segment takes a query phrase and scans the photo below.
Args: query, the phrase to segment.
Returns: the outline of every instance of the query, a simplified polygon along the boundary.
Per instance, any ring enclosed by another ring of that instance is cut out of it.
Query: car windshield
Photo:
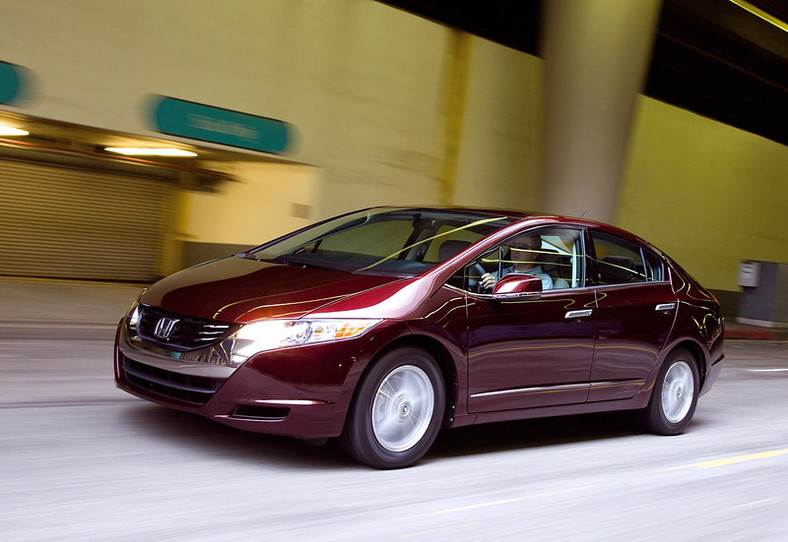
[[[334,269],[357,273],[387,275],[407,277],[419,274],[450,258],[469,245],[518,219],[513,217],[482,212],[411,208],[386,208],[365,210],[341,216],[294,233],[238,255],[240,256],[269,262]]]

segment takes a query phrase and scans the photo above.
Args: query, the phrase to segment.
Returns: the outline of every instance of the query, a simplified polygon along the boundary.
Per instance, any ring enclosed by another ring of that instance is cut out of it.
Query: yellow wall
[[[454,30],[372,0],[327,0],[303,2],[288,0],[189,0],[120,2],[39,0],[32,2],[0,0],[0,60],[21,65],[32,71],[36,92],[24,105],[2,107],[11,112],[126,133],[153,136],[144,100],[151,92],[287,121],[294,126],[296,142],[287,159],[316,168],[282,164],[241,171],[241,182],[226,184],[218,194],[186,194],[182,236],[195,242],[237,244],[259,242],[307,221],[289,214],[294,194],[307,196],[314,220],[368,205],[453,203],[465,205],[532,209],[540,205],[539,171],[542,146],[542,60]],[[788,209],[788,147],[640,96],[616,222],[661,246],[710,288],[735,290],[738,262],[743,259],[788,261],[785,213]]]
[[[217,193],[186,192],[180,236],[183,241],[224,244],[245,244],[253,246],[307,225],[315,221],[314,208],[321,194],[320,171],[313,167],[271,163],[237,162],[229,170],[226,164],[217,164],[215,169],[222,167],[234,176],[234,181],[222,183]]]
[[[474,38],[470,62],[467,98],[465,106],[456,185],[454,192],[454,203],[464,205],[524,210],[536,209],[540,200],[539,185],[539,168],[541,152],[542,67],[540,59],[493,43],[480,38]]]
[[[137,0],[131,2],[96,0],[38,0],[31,2],[0,0],[0,60],[24,66],[33,74],[36,92],[24,106],[2,106],[12,112],[127,133],[155,136],[146,105],[150,94],[164,95],[291,122],[296,139],[286,158],[321,168],[323,181],[330,187],[316,204],[316,218],[359,207],[384,203],[438,203],[441,186],[439,176],[443,151],[442,81],[450,32],[446,27],[372,0],[325,0],[301,2],[290,0]]]
[[[738,262],[747,259],[788,262],[788,147],[752,134],[646,97],[640,97],[632,136],[626,176],[622,184],[617,224],[644,237],[669,254],[707,287],[724,290],[737,290]]]

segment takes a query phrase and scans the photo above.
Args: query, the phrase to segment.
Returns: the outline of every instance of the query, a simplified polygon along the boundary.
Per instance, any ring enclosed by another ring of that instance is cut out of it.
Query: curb
[[[752,330],[748,329],[730,330],[725,329],[724,338],[727,339],[762,340],[781,340],[788,339],[788,331],[776,332],[772,330]]]

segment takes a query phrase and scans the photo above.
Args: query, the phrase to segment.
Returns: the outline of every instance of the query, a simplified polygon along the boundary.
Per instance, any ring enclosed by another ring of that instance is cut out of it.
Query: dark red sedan
[[[387,207],[366,209],[326,220],[247,251],[186,269],[158,282],[145,291],[119,324],[115,353],[115,378],[121,389],[163,405],[199,414],[241,429],[318,441],[338,436],[344,449],[359,461],[380,468],[406,467],[419,460],[429,449],[440,429],[516,419],[627,409],[638,410],[647,429],[660,434],[677,434],[690,423],[699,396],[709,390],[722,369],[723,324],[717,301],[672,260],[645,241],[615,227],[580,219],[522,213],[459,209]]]

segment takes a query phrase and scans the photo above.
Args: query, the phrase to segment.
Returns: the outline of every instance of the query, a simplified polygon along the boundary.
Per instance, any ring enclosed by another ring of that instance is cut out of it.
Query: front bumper
[[[118,327],[115,351],[115,381],[121,389],[140,397],[165,406],[201,415],[243,430],[305,438],[335,437],[341,433],[355,385],[363,369],[378,347],[382,332],[350,340],[302,346],[259,353],[241,365],[233,366],[229,361],[233,340],[226,340],[215,345],[184,353],[171,351],[131,335],[124,319]]]

